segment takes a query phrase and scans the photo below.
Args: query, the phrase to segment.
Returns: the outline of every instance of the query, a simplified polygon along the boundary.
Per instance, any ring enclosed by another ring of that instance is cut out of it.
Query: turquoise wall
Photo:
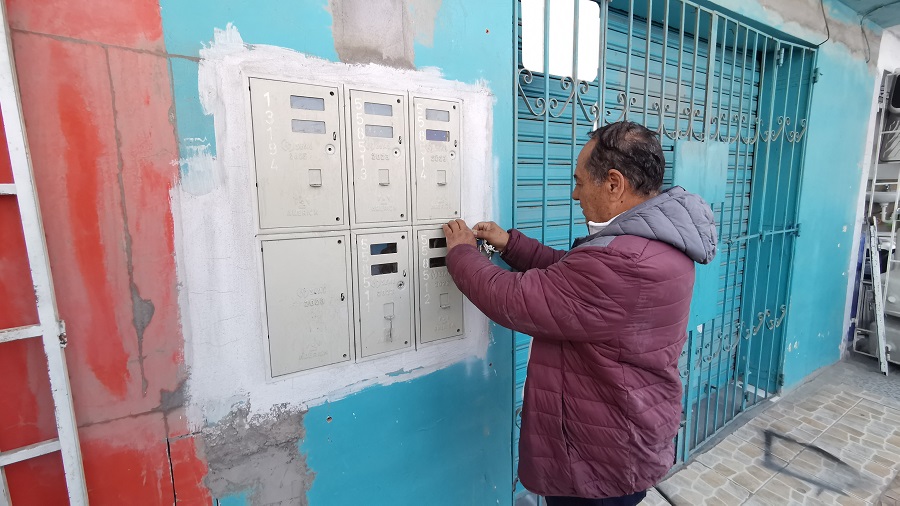
[[[307,495],[310,505],[362,504],[433,505],[510,504],[512,495],[511,433],[512,429],[512,336],[504,329],[494,329],[486,358],[461,363],[414,380],[370,388],[341,400],[311,408],[304,418],[305,438],[297,443],[314,477]],[[213,30],[233,23],[247,44],[272,44],[337,62],[331,29],[333,23],[327,1],[239,0],[161,0],[165,39],[173,81],[178,134],[182,142],[182,158],[190,155],[185,138],[207,138],[215,154],[213,119],[200,109],[197,78],[199,49],[213,38]],[[471,2],[464,0],[444,0],[438,13],[431,45],[415,43],[415,67],[437,67],[447,79],[469,83],[484,82],[500,98],[493,108],[493,157],[499,161],[498,181],[511,181],[513,103],[507,99],[512,89],[512,5],[508,2]],[[216,498],[223,505],[251,504],[252,495],[249,491]],[[499,188],[496,209],[511,209],[511,191],[507,187]]]
[[[800,199],[799,216],[801,231],[796,243],[790,307],[787,324],[783,371],[785,387],[795,386],[815,370],[840,360],[848,282],[852,281],[853,273],[848,271],[851,255],[857,243],[853,236],[863,156],[875,75],[861,58],[851,58],[843,48],[826,45],[819,50],[817,65],[823,75],[814,86]]]

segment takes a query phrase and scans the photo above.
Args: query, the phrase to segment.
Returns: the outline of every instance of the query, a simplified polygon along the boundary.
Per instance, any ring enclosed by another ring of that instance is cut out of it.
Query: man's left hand
[[[472,230],[466,225],[465,221],[461,219],[457,219],[449,222],[442,227],[447,241],[447,246],[448,252],[456,246],[463,244],[469,244],[473,246],[477,246],[476,238]]]

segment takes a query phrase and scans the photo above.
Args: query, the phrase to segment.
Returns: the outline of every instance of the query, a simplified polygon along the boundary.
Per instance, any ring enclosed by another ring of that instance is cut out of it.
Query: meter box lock
[[[426,343],[463,335],[463,295],[452,280],[446,267],[447,245],[446,239],[441,229],[417,230],[417,295],[418,303],[417,326],[420,343]]]
[[[379,354],[413,347],[412,295],[411,250],[412,237],[409,230],[355,234],[355,252],[354,256],[356,297],[356,321],[357,349],[361,359]]]
[[[460,214],[460,102],[455,102],[413,97],[413,121],[415,150],[413,167],[416,174],[415,219],[421,221],[458,218]]]
[[[405,95],[397,95],[350,89],[348,93],[348,104],[350,128],[351,159],[354,200],[354,223],[363,224],[409,222],[409,173],[408,136],[406,132],[407,104]]]
[[[313,227],[340,226],[346,223],[346,200],[339,89],[335,87],[309,85],[256,78],[250,78],[250,99],[257,186],[259,228],[263,230],[293,227]]]
[[[350,274],[350,238],[347,232],[336,232],[308,238],[274,239],[261,241],[266,315],[271,371],[273,377],[351,360],[352,336]]]

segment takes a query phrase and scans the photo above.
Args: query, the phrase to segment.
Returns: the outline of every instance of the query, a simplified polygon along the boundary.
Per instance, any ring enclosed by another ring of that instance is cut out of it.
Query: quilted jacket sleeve
[[[509,272],[495,265],[470,245],[461,245],[452,249],[447,257],[447,266],[454,281],[471,302],[493,321],[503,326],[539,339],[600,342],[617,338],[636,302],[638,291],[627,271],[635,266],[632,260],[605,248],[579,248],[547,268],[534,268],[524,272]]]
[[[510,236],[506,247],[500,256],[512,267],[516,270],[521,271],[526,271],[533,268],[546,268],[560,260],[565,255],[565,251],[557,250],[544,245],[538,241],[526,236],[515,229],[509,229]]]

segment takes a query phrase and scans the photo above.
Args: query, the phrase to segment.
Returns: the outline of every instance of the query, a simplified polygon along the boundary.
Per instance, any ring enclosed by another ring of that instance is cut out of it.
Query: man
[[[657,135],[636,123],[621,122],[597,129],[580,153],[574,175],[573,199],[579,202],[591,234],[576,241],[569,252],[551,249],[515,230],[505,231],[493,222],[478,223],[472,232],[461,219],[443,226],[448,246],[447,267],[458,287],[481,311],[498,324],[533,337],[521,423],[519,478],[527,489],[547,498],[547,505],[635,505],[668,471],[674,462],[674,439],[680,423],[682,388],[677,362],[685,342],[694,277],[694,262],[709,263],[716,253],[716,232],[711,208],[699,197],[677,187],[661,193],[665,161]],[[505,261],[519,272],[508,272],[494,265],[476,249],[476,238],[483,239],[500,251]]]

